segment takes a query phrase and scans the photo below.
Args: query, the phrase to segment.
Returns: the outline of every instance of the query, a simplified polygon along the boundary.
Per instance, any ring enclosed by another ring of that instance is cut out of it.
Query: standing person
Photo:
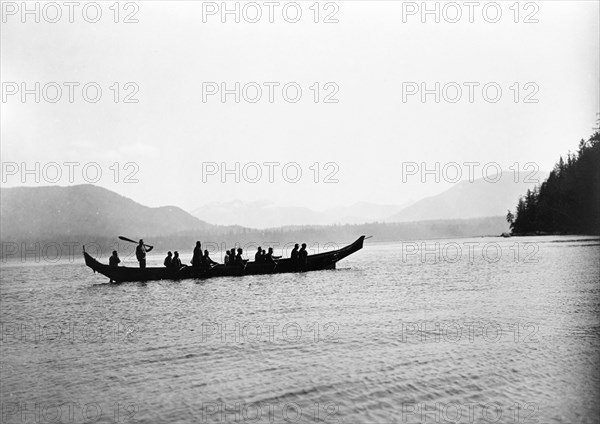
[[[202,264],[203,256],[203,254],[200,241],[197,241],[195,247],[193,251],[193,255],[191,263],[193,268],[200,268]]]
[[[306,243],[303,243],[301,248],[299,251],[299,261],[301,269],[304,270],[306,267],[307,263],[307,259],[308,253],[306,249]]]
[[[146,253],[151,251],[153,248],[153,246],[146,246],[144,243],[143,239],[140,239],[139,242],[138,246],[136,248],[136,257],[139,263],[140,268],[146,268]]]
[[[299,263],[299,245],[296,243],[291,253],[290,257],[292,260],[293,265],[296,267],[298,267]]]
[[[173,252],[169,251],[166,258],[164,259],[164,263],[163,263],[166,268],[171,268],[172,266],[173,257],[172,259],[172,253]]]
[[[112,252],[112,256],[109,259],[109,266],[113,267],[117,267],[120,262],[121,262],[116,250]]]
[[[178,251],[175,251],[173,256],[172,263],[172,268],[177,271],[178,270],[181,268],[181,260],[180,260]]]
[[[294,246],[293,250],[291,252],[290,258],[295,260],[299,259],[299,244],[296,243]]]
[[[261,246],[259,246],[255,255],[255,262],[257,263],[262,262],[262,251],[263,253]]]

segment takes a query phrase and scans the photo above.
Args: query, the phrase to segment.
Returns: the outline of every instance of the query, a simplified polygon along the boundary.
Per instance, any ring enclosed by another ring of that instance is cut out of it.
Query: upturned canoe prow
[[[99,262],[83,249],[85,264],[93,270],[107,277],[112,281],[119,282],[147,281],[168,279],[175,280],[194,278],[209,278],[223,276],[237,276],[271,274],[314,271],[323,270],[335,270],[337,262],[362,249],[365,238],[364,234],[351,244],[336,250],[307,256],[306,265],[302,266],[288,258],[280,259],[273,263],[265,262],[248,262],[245,266],[231,265],[227,266],[220,264],[208,269],[198,269],[187,266],[178,270],[169,269],[165,267],[150,267],[146,268],[128,267],[113,267]]]

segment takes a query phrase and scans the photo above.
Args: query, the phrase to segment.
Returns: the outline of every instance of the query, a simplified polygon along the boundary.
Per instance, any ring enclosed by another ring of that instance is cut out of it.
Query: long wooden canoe
[[[99,262],[87,253],[83,252],[86,265],[94,271],[108,277],[111,281],[120,282],[146,281],[170,279],[175,280],[194,278],[208,278],[222,276],[238,276],[283,273],[312,271],[334,269],[338,261],[362,249],[365,236],[361,236],[355,242],[340,249],[308,256],[306,265],[302,267],[299,263],[289,259],[280,259],[275,262],[247,262],[245,266],[235,265],[216,265],[209,269],[197,269],[190,267],[184,267],[177,271],[163,267],[148,267],[143,269],[135,267],[113,267]]]

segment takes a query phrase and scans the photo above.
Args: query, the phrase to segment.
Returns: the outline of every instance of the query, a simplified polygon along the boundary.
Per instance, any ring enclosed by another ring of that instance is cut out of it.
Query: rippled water
[[[600,303],[600,240],[578,237],[484,238],[389,244],[366,243],[365,248],[340,263],[336,271],[195,281],[107,284],[107,279],[86,268],[81,261],[61,264],[3,263],[1,275],[2,367],[2,422],[85,422],[139,422],[143,423],[240,422],[325,422],[329,423],[496,422],[507,423],[598,422]]]

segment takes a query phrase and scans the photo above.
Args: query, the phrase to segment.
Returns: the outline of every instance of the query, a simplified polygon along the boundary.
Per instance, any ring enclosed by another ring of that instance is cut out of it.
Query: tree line
[[[600,234],[600,132],[596,131],[588,140],[581,139],[576,154],[569,153],[565,159],[561,156],[546,180],[542,184],[527,192],[518,202],[515,215],[509,211],[506,218],[514,235],[535,234]]]

